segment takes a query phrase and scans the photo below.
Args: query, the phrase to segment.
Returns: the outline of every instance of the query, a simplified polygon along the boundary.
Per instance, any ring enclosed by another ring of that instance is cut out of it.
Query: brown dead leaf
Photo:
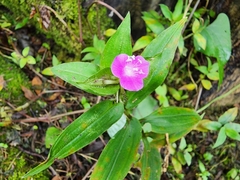
[[[32,80],[32,85],[35,90],[36,94],[39,95],[42,91],[42,83],[41,79],[37,76],[35,76]]]
[[[63,86],[64,85],[64,81],[58,77],[52,77],[51,80],[59,85]]]
[[[59,175],[55,175],[52,179],[53,180],[61,180],[62,179]]]
[[[59,92],[55,92],[57,93],[54,93],[47,98],[44,99],[47,101],[52,101],[56,99],[57,97],[61,95],[61,93]]]
[[[24,93],[24,95],[27,99],[32,100],[37,96],[29,89],[23,86],[21,86],[21,88]]]
[[[6,81],[4,79],[3,75],[0,75],[0,91],[5,87],[6,83]]]

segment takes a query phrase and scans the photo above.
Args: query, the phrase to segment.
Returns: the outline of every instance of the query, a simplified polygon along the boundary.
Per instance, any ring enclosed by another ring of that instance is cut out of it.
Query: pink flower
[[[117,56],[116,56],[111,66],[111,70],[114,76],[118,77],[120,80],[120,85],[125,89],[131,91],[138,91],[143,88],[143,79],[147,77],[149,73],[149,62],[145,60],[142,56],[129,56],[125,54],[121,54]]]

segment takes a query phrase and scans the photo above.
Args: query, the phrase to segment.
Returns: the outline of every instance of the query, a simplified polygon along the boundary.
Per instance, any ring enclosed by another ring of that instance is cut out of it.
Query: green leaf
[[[201,33],[207,40],[206,50],[200,50],[200,51],[209,56],[215,57],[218,61],[219,67],[219,84],[221,84],[223,80],[223,74],[224,76],[223,68],[226,63],[229,59],[231,54],[231,42],[230,25],[229,20],[226,14],[221,13],[214,22],[207,27],[202,30]]]
[[[83,106],[84,109],[89,109],[91,106],[88,102],[85,96],[83,96],[80,101]]]
[[[113,34],[117,31],[115,29],[109,28],[111,29],[107,29],[104,33],[105,36],[109,37],[113,36]]]
[[[172,157],[172,160],[171,158],[173,166],[175,171],[177,172],[175,173],[179,173],[178,174],[182,172],[182,166],[180,162],[174,157]]]
[[[56,56],[54,54],[52,57],[52,65],[55,66],[60,64],[60,62]]]
[[[61,78],[67,82],[71,84],[73,82],[83,82],[93,75],[98,72],[99,68],[95,65],[91,63],[81,62],[72,62],[68,63],[64,63],[53,67],[52,69],[53,73]]]
[[[229,171],[228,172],[226,176],[228,179],[236,179],[237,180],[238,176],[239,171],[240,173],[239,169],[235,168],[233,168]]]
[[[214,148],[215,148],[221,145],[225,142],[227,135],[226,137],[226,132],[224,131],[226,131],[225,127],[222,127],[219,132],[218,135],[217,139],[213,147]]]
[[[196,127],[195,130],[203,131],[210,130],[215,131],[219,130],[222,126],[222,124],[218,122],[205,119],[206,120],[201,120]]]
[[[34,57],[29,55],[30,56],[25,57],[27,58],[27,63],[30,64],[36,64],[36,61]]]
[[[173,107],[168,107],[164,108],[160,108],[148,116],[140,120],[142,124],[149,123],[151,124],[152,128],[152,132],[160,134],[160,139],[158,139],[158,143],[161,145],[165,145],[165,134],[168,133],[170,142],[173,142],[181,138],[192,130],[197,124],[200,120],[201,119],[199,115],[193,110],[185,108]]]
[[[128,13],[125,18],[120,25],[117,30],[113,35],[108,41],[103,52],[100,62],[100,66],[102,70],[103,69],[111,66],[111,65],[113,61],[116,56],[123,53],[128,55],[132,55],[131,34],[130,36],[130,14]]]
[[[22,50],[22,54],[25,58],[27,56],[30,50],[30,47],[26,47]]]
[[[12,52],[11,55],[15,60],[19,60],[22,56],[18,53],[16,52]],[[15,63],[17,62],[15,61],[14,61]]]
[[[137,151],[141,137],[141,125],[137,119],[132,119],[128,122],[124,128],[117,133],[114,139],[111,139],[103,151],[92,174],[90,178],[90,180],[107,180],[107,179],[111,180],[115,179],[119,180],[124,179],[130,169],[132,164],[134,161]]]
[[[148,76],[144,81],[144,88],[137,92],[127,92],[127,96],[128,100],[126,104],[126,108],[129,109],[133,108],[138,104],[147,96],[154,91],[157,87],[163,83],[167,75],[173,59],[174,57],[175,52],[178,45],[178,42],[181,36],[181,32],[183,27],[186,20],[187,19],[183,19],[162,32],[147,46],[142,54],[142,56],[146,58],[147,59],[151,60],[150,65],[150,71]]]
[[[201,82],[204,88],[208,90],[212,88],[212,85],[210,81],[205,79],[202,79]]]
[[[24,58],[21,58],[19,62],[20,68],[23,68],[26,64],[28,60],[26,57],[22,57]]]
[[[168,6],[164,5],[165,4],[160,4],[160,7],[162,12],[164,16],[165,17],[170,21],[172,21],[172,16],[173,16],[171,11],[169,10]]]
[[[198,42],[198,46],[200,46],[204,51],[206,49],[207,41],[204,36],[199,33],[195,33],[193,36],[193,37],[196,42],[197,44]]]
[[[206,172],[206,169],[203,163],[199,160],[198,160],[200,172],[201,170],[202,174],[205,170]]]
[[[184,137],[182,137],[180,142],[179,147],[180,150],[184,150],[187,146],[187,145],[186,141]]]
[[[147,26],[151,31],[157,35],[162,32],[165,28],[164,27],[159,20],[160,19],[158,19],[154,17],[148,17],[144,16],[142,17],[145,22]]]
[[[184,40],[182,35],[179,40],[178,47],[178,48],[180,55],[182,55],[186,57],[187,56],[186,53],[187,50],[184,45]]]
[[[143,36],[137,40],[133,48],[133,52],[134,52],[143,48],[147,46],[153,39],[153,37],[151,36],[146,36],[148,35],[144,36]]]
[[[89,85],[84,84],[84,82],[99,71],[99,67],[91,63],[83,62],[72,62],[70,63],[65,63],[52,67],[52,71],[55,75],[59,77],[65,81],[81,89],[91,93],[95,93],[89,88]]]
[[[85,53],[90,52],[99,53],[99,51],[94,47],[88,47],[84,48],[81,52],[81,53]]]
[[[93,94],[98,95],[103,95],[101,96],[114,94],[118,91],[119,87],[119,80],[115,77],[113,76],[110,68],[106,68],[101,70],[92,76],[87,79],[86,81],[82,82],[79,83],[82,89]]]
[[[93,44],[94,48],[96,48],[100,54],[102,53],[105,47],[105,41],[98,39],[99,38],[95,35],[94,34]]]
[[[170,87],[168,87],[169,92],[173,97],[175,100],[180,101],[181,99],[181,94],[179,93],[180,92],[175,89]]]
[[[238,108],[237,107],[233,107],[235,108],[228,109],[224,114],[219,117],[218,122],[219,122],[224,125],[224,124],[234,121],[236,117],[238,112]]]
[[[240,133],[240,124],[236,123],[227,123],[226,125],[225,123],[225,128],[232,129],[233,129],[237,132]]]
[[[153,97],[149,95],[150,96],[148,96],[140,103],[139,104],[133,111],[133,114],[135,118],[139,119],[145,117],[150,114],[155,110],[157,106],[157,102]]]
[[[44,42],[42,45],[42,47],[47,48],[45,49],[50,50],[50,45],[49,44]]]
[[[50,148],[50,146],[52,146],[60,133],[61,133],[61,130],[55,127],[49,127],[46,132],[45,143],[46,148]]]
[[[183,15],[182,13],[183,7],[183,0],[178,0],[176,5],[172,14],[172,18],[174,22],[175,20],[175,22],[181,19]]]
[[[26,18],[25,18],[20,22],[16,24],[15,29],[16,30],[21,28],[25,26],[27,23],[29,19],[27,16]]]
[[[144,180],[153,180],[160,179],[161,173],[161,168],[162,160],[158,149],[150,144],[146,138],[143,138],[144,148],[143,157],[142,155],[141,162],[141,179]]]
[[[209,152],[207,152],[203,154],[204,159],[205,161],[209,161],[210,162],[214,156]]]
[[[95,53],[87,53],[82,59],[82,61],[94,60],[95,59],[99,57],[99,54]]]
[[[209,73],[208,70],[209,69],[205,66],[197,66],[199,67],[194,67],[202,73],[206,75]]]
[[[182,164],[180,165],[185,165],[186,163],[186,159],[185,161],[184,155],[182,151],[177,151],[176,155],[177,153],[177,158],[176,156],[177,160]]]
[[[167,88],[166,84],[164,84],[162,85],[157,87],[155,91],[157,95],[157,97],[156,97],[159,101],[160,105],[163,107],[168,107],[169,105],[168,99],[166,95],[167,95]]]
[[[200,21],[199,23],[198,19],[195,19],[192,26],[192,32],[195,33],[199,30],[200,26]]]
[[[7,22],[4,22],[0,23],[0,25],[1,28],[6,28],[11,26],[11,23]]]
[[[211,72],[207,74],[207,77],[211,80],[219,80],[219,73],[217,72]]]
[[[52,67],[48,67],[44,69],[43,69],[41,73],[44,75],[51,76],[53,76],[54,75],[52,71]]]
[[[100,103],[94,106],[89,110],[74,121],[60,134],[50,150],[47,160],[33,169],[28,172],[24,177],[28,177],[38,173],[47,168],[53,163],[55,159],[61,159],[72,154],[85,146],[101,135],[104,132],[122,116],[124,108],[122,103],[115,104],[108,100]]]
[[[227,136],[231,138],[232,139],[240,141],[240,134],[236,131],[235,130],[230,128],[226,128],[225,131]]]
[[[108,129],[107,132],[111,138],[113,138],[117,132],[123,128],[126,123],[126,116],[124,113],[121,118]]]
[[[185,153],[184,151],[184,157],[187,164],[189,167],[191,165],[192,157],[190,153],[186,151]]]

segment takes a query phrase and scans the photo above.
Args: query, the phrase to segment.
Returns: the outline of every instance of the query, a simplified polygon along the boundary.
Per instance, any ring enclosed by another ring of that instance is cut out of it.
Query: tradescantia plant
[[[130,14],[127,15],[113,36],[108,41],[101,57],[99,66],[92,63],[84,62],[74,62],[57,65],[52,70],[54,74],[69,83],[89,93],[102,96],[112,95],[116,94],[116,100],[105,100],[92,107],[73,122],[60,134],[50,150],[47,160],[42,163],[28,172],[24,177],[28,177],[38,173],[47,168],[53,163],[55,159],[61,159],[77,151],[90,143],[97,138],[119,120],[125,118],[126,122],[123,128],[118,131],[108,143],[102,153],[90,178],[91,180],[120,179],[124,179],[132,165],[136,161],[140,144],[144,144],[144,148],[140,157],[139,163],[142,179],[160,179],[162,162],[160,155],[159,148],[169,143],[176,141],[188,133],[196,127],[201,118],[194,110],[178,107],[159,108],[146,117],[139,119],[133,116],[132,111],[136,106],[159,86],[163,83],[167,75],[173,60],[174,56],[186,19],[184,18],[174,24],[159,34],[145,49],[141,55],[133,56],[132,51],[130,32]],[[166,134],[169,135],[166,141]],[[144,129],[148,125],[148,130]]]

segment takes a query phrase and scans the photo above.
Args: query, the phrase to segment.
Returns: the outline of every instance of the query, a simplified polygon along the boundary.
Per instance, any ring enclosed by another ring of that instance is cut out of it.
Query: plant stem
[[[123,20],[124,19],[120,13],[115,9],[109,5],[102,1],[98,0],[97,0],[93,3],[97,3],[102,5],[114,12],[119,18],[119,19]]]
[[[197,113],[199,113],[203,111],[207,108],[212,104],[217,101],[225,97],[226,97],[235,91],[240,88],[240,84],[239,84],[233,88],[229,91],[224,94],[223,94],[220,96],[214,99],[204,106],[198,110],[197,109]]]

